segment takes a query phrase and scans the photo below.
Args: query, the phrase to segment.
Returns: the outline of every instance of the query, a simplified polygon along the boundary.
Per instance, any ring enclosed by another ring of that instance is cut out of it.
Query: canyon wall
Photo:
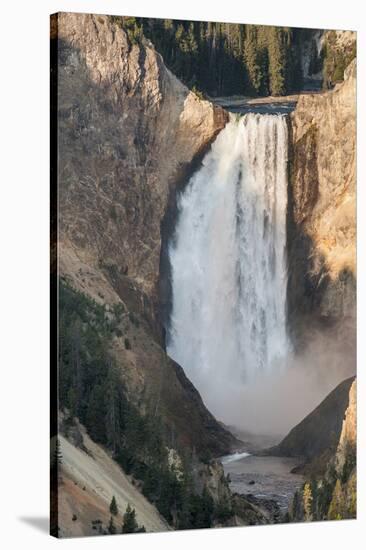
[[[58,47],[59,230],[60,253],[60,270],[71,278],[76,287],[97,297],[101,293],[113,301],[131,284],[140,294],[138,300],[146,303],[140,307],[153,317],[156,303],[161,239],[161,223],[166,210],[169,194],[196,157],[201,154],[227,122],[227,113],[220,108],[200,99],[180,82],[165,66],[162,59],[150,42],[142,38],[138,41],[131,39],[112,17],[62,13],[57,16]]]
[[[354,376],[356,369],[356,58],[344,72],[344,81],[330,90],[316,94],[300,94],[296,108],[289,118],[289,160],[287,237],[288,241],[288,319],[296,354],[295,360],[311,372],[318,371],[316,381],[319,386],[325,371],[329,380],[341,380],[347,376],[302,422],[295,426],[280,444],[266,452],[273,454],[303,457],[304,463],[295,470],[305,475],[306,482],[295,495],[289,514],[289,521],[331,520],[356,517],[356,382]]]
[[[356,291],[356,103],[356,60],[353,60],[345,72],[345,80],[330,91],[318,94],[300,95],[297,106],[290,118],[291,137],[290,150],[288,234],[289,277],[288,286],[288,302],[290,322],[310,315],[313,320],[328,321],[341,320],[354,326]]]
[[[236,439],[219,425],[204,405],[199,394],[186,377],[182,369],[167,357],[161,345],[162,339],[158,321],[157,302],[161,241],[161,226],[172,191],[226,123],[228,115],[224,110],[200,99],[180,82],[164,65],[162,59],[148,40],[133,40],[111,17],[81,14],[61,13],[52,18],[51,35],[57,48],[58,149],[58,219],[59,275],[74,288],[108,307],[120,303],[123,320],[120,329],[124,334],[113,338],[111,350],[131,399],[146,413],[152,408],[160,413],[178,443],[201,450],[207,449],[217,455],[228,452]]]

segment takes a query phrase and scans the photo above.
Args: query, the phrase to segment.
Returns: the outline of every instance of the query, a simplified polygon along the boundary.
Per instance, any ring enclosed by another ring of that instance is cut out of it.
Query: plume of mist
[[[278,435],[279,439],[307,415],[342,381],[356,372],[356,334],[354,321],[345,321],[332,328],[324,330],[314,329],[307,329],[305,350],[291,354],[285,367],[258,374],[255,378],[240,386],[236,384],[232,387],[230,396],[221,394],[213,379],[211,387],[205,388],[205,393],[207,405],[217,417],[228,425],[257,434]]]

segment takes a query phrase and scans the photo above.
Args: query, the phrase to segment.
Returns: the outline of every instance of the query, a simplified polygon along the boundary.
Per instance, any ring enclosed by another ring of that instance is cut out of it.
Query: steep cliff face
[[[290,125],[292,137],[290,163],[288,232],[289,252],[289,284],[288,299],[290,316],[294,319],[309,314],[314,318],[333,320],[346,319],[355,318],[356,239],[355,178],[356,134],[356,60],[346,70],[344,82],[331,91],[318,94],[300,95],[296,110],[291,114]]]
[[[161,224],[176,186],[191,164],[209,144],[226,122],[227,115],[222,109],[200,99],[186,88],[164,65],[161,57],[149,42],[143,39],[138,43],[132,43],[125,31],[108,16],[62,13],[54,17],[52,31],[58,47],[59,245],[59,273],[74,288],[89,295],[98,302],[111,305],[120,303],[125,317],[124,338],[116,338],[111,349],[132,399],[144,410],[153,402],[182,443],[202,448],[206,445],[216,454],[224,453],[235,440],[212,417],[181,369],[168,358],[159,344],[161,340],[156,306],[161,246]],[[133,344],[126,347],[125,337]]]
[[[123,294],[127,278],[151,301],[156,302],[161,239],[161,223],[165,213],[170,191],[193,160],[212,140],[227,122],[227,115],[222,109],[200,99],[186,88],[164,65],[161,57],[146,39],[132,43],[126,33],[110,16],[62,13],[57,16],[59,70],[58,74],[59,198],[59,235],[61,251],[60,264],[61,272],[71,277],[76,287],[96,296],[101,293],[113,300],[117,299],[114,293]],[[155,309],[146,303],[142,308],[152,317]],[[79,269],[84,270],[84,278],[80,276]]]

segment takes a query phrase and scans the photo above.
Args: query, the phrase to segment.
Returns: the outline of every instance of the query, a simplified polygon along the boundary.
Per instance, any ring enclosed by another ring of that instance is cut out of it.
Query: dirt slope
[[[129,502],[136,511],[136,518],[139,526],[144,525],[147,532],[170,530],[165,521],[131,482],[121,469],[102,448],[93,442],[83,430],[83,440],[84,450],[76,447],[64,437],[60,436],[62,459],[60,492],[59,493],[59,523],[62,527],[60,537],[96,535],[98,531],[93,528],[92,521],[98,520],[102,521],[102,528],[106,529],[110,519],[109,507],[113,494],[116,498],[119,514],[114,520],[117,532],[121,531],[123,514]],[[76,520],[72,519],[75,514]]]

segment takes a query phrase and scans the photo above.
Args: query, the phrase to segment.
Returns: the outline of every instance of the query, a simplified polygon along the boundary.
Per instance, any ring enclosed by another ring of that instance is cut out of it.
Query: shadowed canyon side
[[[245,386],[270,371],[283,370],[291,347],[287,333],[286,304],[287,280],[286,235],[287,188],[287,124],[284,116],[248,114],[238,120],[233,117],[218,137],[203,161],[202,167],[192,178],[178,200],[178,220],[170,248],[170,258],[172,269],[172,294],[173,302],[167,349],[169,355],[181,365],[201,392],[210,409],[227,422],[232,422],[227,402],[230,394],[231,407],[240,408]]]

